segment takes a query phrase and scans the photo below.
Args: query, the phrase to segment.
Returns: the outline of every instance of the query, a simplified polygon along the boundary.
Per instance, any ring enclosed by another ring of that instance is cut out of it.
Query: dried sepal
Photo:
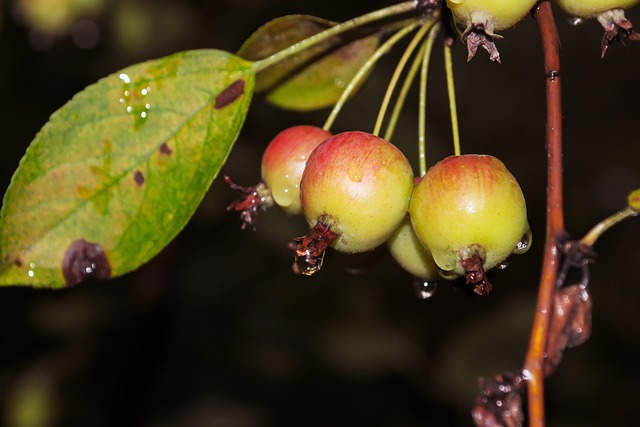
[[[320,219],[311,229],[307,235],[294,238],[294,242],[289,246],[295,251],[295,261],[293,265],[294,272],[305,275],[310,276],[316,273],[321,269],[323,262],[325,253],[331,243],[338,237],[337,233],[331,230],[331,225]]]
[[[254,231],[258,215],[258,209],[265,210],[273,205],[273,199],[270,191],[264,183],[260,183],[255,186],[250,187],[240,186],[234,183],[229,176],[224,175],[224,180],[232,190],[238,191],[242,194],[227,206],[227,211],[235,210],[240,213],[242,223],[241,227],[243,230],[250,226]]]
[[[627,19],[623,9],[613,9],[603,12],[596,17],[598,21],[604,29],[604,35],[601,44],[601,56],[604,57],[609,47],[618,41],[624,44],[625,39],[636,41],[640,41],[640,34],[634,30],[631,21]]]
[[[481,47],[489,53],[489,60],[501,63],[500,54],[494,42],[494,39],[502,37],[497,34],[491,34],[486,32],[483,25],[479,24],[468,28],[463,35],[463,40],[466,44],[468,52],[467,61],[469,62],[476,54],[478,47]]]

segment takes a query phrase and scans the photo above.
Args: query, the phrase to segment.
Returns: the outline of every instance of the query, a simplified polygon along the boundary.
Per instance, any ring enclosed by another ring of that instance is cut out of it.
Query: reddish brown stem
[[[544,255],[536,310],[524,366],[523,376],[527,380],[529,411],[529,426],[534,427],[541,427],[545,425],[544,397],[544,375],[545,351],[549,334],[549,328],[560,257],[558,246],[560,236],[564,234],[562,179],[562,127],[560,58],[559,53],[560,41],[549,0],[542,0],[532,13],[538,24],[543,49],[546,86],[547,110],[546,144],[548,161],[547,206],[547,219]]]

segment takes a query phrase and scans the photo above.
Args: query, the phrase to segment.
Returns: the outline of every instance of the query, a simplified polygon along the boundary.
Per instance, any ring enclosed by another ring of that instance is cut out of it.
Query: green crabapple
[[[603,12],[615,9],[626,9],[638,4],[640,0],[555,0],[555,3],[568,14],[575,17],[587,19],[596,17]]]
[[[406,215],[413,186],[413,174],[410,163],[401,151],[391,143],[375,135],[358,131],[349,131],[334,135],[318,146],[310,155],[300,183],[300,195],[304,216],[312,229],[307,236],[296,238],[296,260],[300,272],[309,275],[319,270],[325,250],[330,244],[336,251],[353,253],[369,251],[384,243],[391,235]]]
[[[538,0],[447,0],[447,5],[453,15],[455,23],[465,29],[462,35],[463,40],[466,41],[469,54],[468,61],[474,56],[477,49],[480,45],[489,52],[491,60],[500,62],[499,53],[493,41],[498,36],[493,32],[510,28],[526,16]]]
[[[603,57],[608,48],[617,41],[625,38],[636,41],[640,41],[640,34],[634,30],[631,21],[626,18],[624,10],[638,4],[640,0],[554,0],[558,5],[562,9],[568,14],[576,18],[585,19],[597,18],[604,30],[604,35],[601,44],[601,54]]]
[[[411,224],[409,217],[406,217],[387,242],[389,250],[393,258],[408,272],[416,278],[426,281],[436,281],[440,279],[439,270],[430,252],[420,241],[416,235]]]
[[[488,155],[467,154],[447,157],[430,168],[414,189],[409,210],[412,223],[417,236],[430,251],[437,265],[445,275],[465,276],[469,284],[473,284],[476,294],[487,294],[490,290],[490,284],[484,275],[485,271],[499,265],[511,254],[525,252],[530,242],[529,229],[527,220],[525,199],[518,183],[500,160]]]

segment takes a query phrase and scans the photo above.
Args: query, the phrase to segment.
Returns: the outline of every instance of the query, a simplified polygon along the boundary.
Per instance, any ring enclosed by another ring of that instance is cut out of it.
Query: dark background
[[[232,427],[295,426],[468,426],[478,377],[521,368],[534,309],[543,246],[546,182],[544,138],[545,110],[543,66],[536,25],[529,16],[498,42],[503,64],[490,63],[484,50],[467,65],[465,48],[458,42],[453,51],[463,152],[490,153],[502,159],[519,181],[527,199],[535,246],[493,277],[494,292],[489,298],[472,298],[444,283],[429,301],[414,297],[411,277],[394,264],[383,248],[365,256],[328,255],[323,271],[312,278],[294,276],[287,242],[306,231],[302,220],[273,209],[260,217],[257,232],[241,232],[238,217],[224,210],[234,194],[217,180],[187,228],[156,258],[137,271],[105,283],[87,283],[70,290],[55,291],[8,288],[0,290],[0,424],[8,426],[209,426]],[[16,1],[0,1],[0,187],[4,191],[28,144],[51,113],[88,84],[127,65],[187,49],[214,48],[236,51],[250,34],[268,20],[285,14],[304,13],[341,21],[391,4],[387,2],[260,0],[161,1],[151,0],[103,2],[102,8],[82,16],[81,25],[53,36],[33,30]],[[600,60],[601,28],[593,21],[574,28],[559,10],[555,11],[562,39],[564,107],[566,218],[568,231],[578,238],[603,218],[624,206],[627,193],[640,185],[640,144],[638,111],[640,44],[616,45]],[[555,426],[633,426],[637,419],[640,348],[640,280],[638,275],[640,223],[636,218],[615,227],[597,243],[598,261],[592,268],[593,335],[583,346],[567,351],[559,370],[546,383],[548,422]],[[261,152],[271,138],[285,127],[301,123],[321,125],[329,111],[305,114],[280,111],[257,97],[224,172],[244,185],[259,182]],[[436,45],[430,76],[427,124],[429,165],[451,153],[451,135],[440,44]],[[333,130],[371,130],[397,54],[384,58],[357,97],[346,105]],[[417,103],[411,97],[394,140],[417,166]],[[640,25],[639,9],[627,14]]]

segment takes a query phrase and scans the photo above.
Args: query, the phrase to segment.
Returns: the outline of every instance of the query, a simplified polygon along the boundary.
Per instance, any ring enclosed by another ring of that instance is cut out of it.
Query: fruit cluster
[[[449,157],[436,164],[420,179],[415,178],[410,163],[401,151],[391,143],[373,134],[357,131],[350,131],[332,135],[323,129],[312,126],[296,126],[282,132],[268,145],[262,160],[263,183],[249,189],[233,185],[246,194],[229,207],[241,211],[246,225],[254,225],[257,208],[275,204],[290,214],[303,214],[312,229],[306,236],[295,238],[292,247],[296,253],[295,271],[310,276],[321,268],[325,252],[330,247],[339,252],[354,253],[369,251],[387,242],[391,254],[409,273],[424,281],[464,277],[477,294],[486,294],[491,290],[484,271],[502,264],[511,253],[523,253],[529,246],[530,238],[524,197],[516,180],[497,158],[486,155],[462,155]]]

